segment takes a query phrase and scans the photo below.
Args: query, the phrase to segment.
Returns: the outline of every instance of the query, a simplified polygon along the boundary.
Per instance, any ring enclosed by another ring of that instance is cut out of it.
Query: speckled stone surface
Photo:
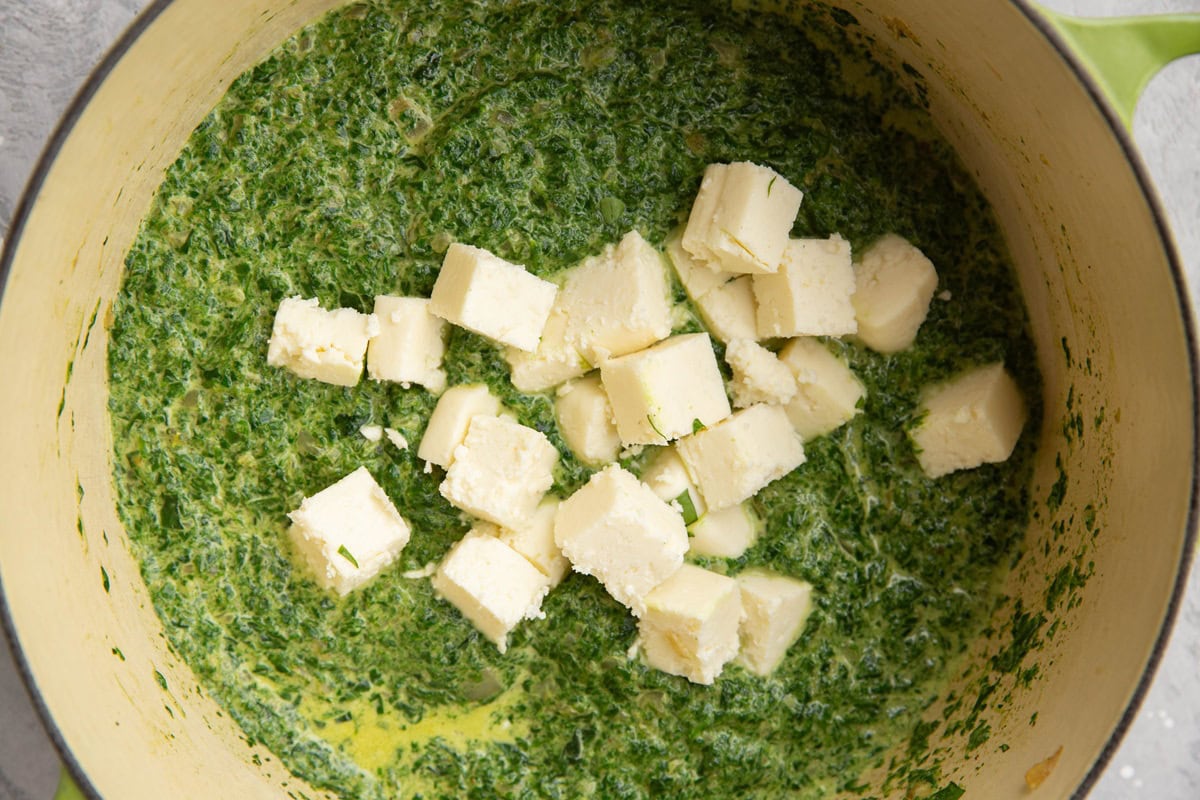
[[[23,186],[47,137],[82,81],[139,10],[149,3],[144,0],[0,0],[0,238],[4,235]],[[1097,800],[1193,800],[1200,797],[1200,572],[1193,572],[1171,643],[1136,720],[1091,797]],[[1200,287],[1200,57],[1190,57],[1173,64],[1151,82],[1134,117],[1135,140],[1162,196],[1186,267],[1196,306]],[[10,655],[0,643],[0,800],[44,800],[52,795],[59,772],[59,759],[33,708]],[[1200,0],[1043,0],[1048,7],[1067,13],[1097,15],[1200,11]]]

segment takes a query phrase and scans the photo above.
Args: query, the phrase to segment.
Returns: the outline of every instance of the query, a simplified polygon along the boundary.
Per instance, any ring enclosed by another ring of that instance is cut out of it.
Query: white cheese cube
[[[680,440],[676,446],[683,461],[708,506],[709,513],[735,505],[747,499],[771,482],[789,473],[806,460],[800,438],[793,429],[784,410],[779,407],[760,404],[736,412],[720,423]]]
[[[428,312],[429,300],[423,298],[386,296],[382,295],[375,298],[374,313],[379,323],[379,334],[370,340],[367,351],[367,371],[371,380],[401,383],[406,388],[414,382],[436,394],[442,393],[446,385],[446,376],[441,364],[445,350],[446,322]]]
[[[320,308],[318,300],[293,297],[282,300],[276,312],[268,348],[267,363],[271,366],[286,368],[301,377],[342,386],[356,386],[361,376],[368,341],[379,333],[379,324],[375,316],[344,308],[329,310]]]
[[[796,381],[790,369],[778,359],[774,353],[749,340],[739,339],[729,342],[724,356],[732,371],[730,389],[735,407],[744,408],[758,403],[787,404],[797,392]]]
[[[710,291],[719,287],[738,277],[736,274],[713,269],[706,263],[695,260],[683,247],[682,232],[676,232],[665,242],[665,249],[687,295],[694,300],[701,298]]]
[[[639,631],[647,663],[655,668],[698,684],[711,684],[723,669],[724,665],[736,657],[739,649],[739,629],[742,613],[738,583],[733,579],[690,564],[686,564],[646,596],[646,612],[639,622]]]
[[[707,508],[699,492],[692,481],[674,446],[669,446],[659,451],[644,471],[641,480],[647,486],[661,499],[669,503],[679,503],[685,523],[690,523],[704,514]]]
[[[451,603],[504,654],[507,648],[507,636],[521,620],[542,618],[541,603],[550,588],[548,578],[523,556],[501,540],[482,531],[471,531],[451,548],[435,572],[431,584],[438,595]]]
[[[1000,362],[972,369],[945,383],[926,390],[920,408],[924,415],[910,434],[916,447],[921,467],[929,477],[935,478],[953,471],[1006,460],[1012,453],[1027,418],[1026,408],[1017,385]]]
[[[344,595],[370,581],[395,559],[409,541],[410,528],[366,468],[360,467],[335,483],[301,502],[300,508],[288,514],[291,521],[289,535],[299,553],[322,587]]]
[[[640,616],[644,610],[644,598],[648,592],[679,569],[688,546],[687,532],[681,516],[630,473],[615,464],[592,476],[588,483],[560,504],[555,523],[555,541],[577,572],[596,577],[612,597]]]
[[[559,429],[566,443],[580,460],[587,464],[601,464],[616,460],[621,446],[621,441],[616,429],[609,400],[598,375],[592,375],[568,384],[560,390],[556,399],[556,415]]]
[[[708,265],[713,271],[724,271],[710,246],[710,238],[717,235],[712,228],[720,209],[722,195],[729,168],[729,164],[710,164],[706,168],[686,224],[681,236],[681,247],[700,263]]]
[[[755,300],[752,276],[740,277],[710,291],[695,301],[701,318],[714,337],[725,343],[738,339],[754,340],[758,338]]]
[[[751,570],[739,574],[736,579],[740,589],[744,616],[740,631],[741,649],[738,661],[758,676],[767,676],[778,667],[790,647],[800,636],[811,610],[811,587],[808,583],[762,570]]]
[[[748,503],[744,502],[718,511],[711,511],[705,514],[689,527],[690,539],[690,553],[694,555],[729,558],[739,558],[758,538],[760,523]]]
[[[484,384],[471,384],[452,387],[443,393],[430,417],[418,448],[418,458],[447,469],[453,462],[455,450],[465,439],[471,420],[477,415],[498,416],[501,410],[501,403]]]
[[[894,353],[905,349],[911,345],[926,317],[938,280],[934,266],[922,252],[898,235],[888,234],[865,251],[856,270],[856,290],[852,299],[858,324],[857,337],[869,347],[881,353]]]
[[[852,298],[855,291],[855,274],[851,259],[851,248],[847,241],[835,234],[828,239],[794,239],[789,241],[779,269],[775,274],[754,276],[754,291],[757,304],[757,329],[759,338],[826,335],[839,336],[856,333],[857,323]]]
[[[544,434],[506,418],[479,415],[472,418],[465,438],[454,454],[454,460],[438,490],[452,505],[474,516],[511,529],[519,529],[528,523],[541,499],[553,484],[553,471],[558,459],[557,451]]]
[[[524,267],[505,261],[483,249],[453,242],[448,248],[430,300],[429,311],[437,316],[502,344],[530,352],[536,351],[558,290],[556,286],[527,272]]]
[[[662,256],[636,231],[631,231],[616,245],[607,247],[600,255],[586,259],[564,275],[560,304],[567,317],[566,339],[589,364],[598,365],[611,358],[640,350],[670,335],[672,326],[671,303]]]
[[[561,305],[561,293],[550,313],[537,350],[531,353],[509,347],[505,349],[504,356],[510,367],[510,379],[518,390],[528,393],[541,392],[586,373],[589,367],[574,345],[567,342],[567,316]]]
[[[715,269],[737,273],[773,273],[778,268],[803,197],[802,193],[774,170],[747,162],[736,162],[727,165],[715,164],[707,168],[682,239],[683,248],[700,260],[708,263]]]
[[[554,538],[555,519],[560,502],[557,497],[547,496],[538,506],[528,523],[518,529],[497,528],[495,535],[523,556],[548,578],[550,588],[557,586],[571,569],[570,562],[562,553]]]
[[[859,403],[866,393],[865,387],[844,362],[830,352],[819,340],[811,338],[797,338],[788,343],[780,352],[779,358],[791,371],[796,380],[797,394],[785,407],[793,426],[805,441],[821,436],[839,427],[860,412]]]
[[[702,426],[711,425],[729,415],[730,408],[723,381],[708,334],[685,334],[671,337],[645,350],[608,361],[602,365],[600,372],[604,388],[609,398],[622,444],[663,444],[691,432],[697,419]]]

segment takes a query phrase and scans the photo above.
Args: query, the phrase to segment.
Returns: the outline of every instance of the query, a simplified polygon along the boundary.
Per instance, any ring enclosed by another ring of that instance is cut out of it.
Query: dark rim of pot
[[[1151,212],[1170,267],[1186,337],[1191,375],[1193,409],[1200,409],[1200,359],[1197,352],[1197,334],[1181,262],[1159,195],[1128,131],[1105,97],[1097,82],[1031,0],[1009,0],[1055,49],[1100,110],[1132,169]],[[16,248],[37,196],[59,152],[94,95],[123,56],[174,0],[154,0],[132,23],[94,69],[70,103],[41,154],[14,211],[11,225],[0,254],[0,298],[2,302]],[[1072,797],[1077,800],[1086,796],[1095,785],[1133,723],[1160,664],[1181,605],[1196,546],[1198,516],[1200,512],[1200,425],[1194,425],[1192,441],[1192,484],[1185,539],[1166,614],[1137,687],[1110,738]],[[9,646],[37,710],[72,779],[87,798],[101,797],[65,742],[46,705],[18,642],[6,596],[0,583],[0,620]]]
[[[1137,150],[1131,134],[1105,96],[1100,85],[1032,0],[1009,0],[1057,51],[1101,112],[1134,171],[1143,195],[1151,211],[1171,269],[1179,310],[1186,336],[1191,377],[1191,401],[1193,410],[1200,409],[1200,377],[1196,326],[1183,268],[1162,204],[1148,171]],[[1187,524],[1180,561],[1165,615],[1144,670],[1122,716],[1101,752],[1072,796],[1073,800],[1082,800],[1096,784],[1135,720],[1161,662],[1181,606],[1197,543],[1197,523],[1200,510],[1200,426],[1194,422],[1191,445],[1192,482]]]

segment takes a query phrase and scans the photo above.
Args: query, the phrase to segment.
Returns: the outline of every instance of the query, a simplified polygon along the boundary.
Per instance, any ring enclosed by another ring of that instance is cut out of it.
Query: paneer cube
[[[807,441],[830,432],[847,422],[860,412],[860,402],[867,390],[846,364],[833,354],[819,340],[811,338],[797,338],[788,343],[780,352],[779,358],[791,371],[796,381],[797,394],[786,406],[788,417],[803,440]]]
[[[622,444],[663,444],[691,432],[697,419],[702,426],[712,425],[729,415],[730,408],[723,381],[708,334],[685,334],[671,337],[645,350],[608,361],[600,367],[601,379],[611,404]]]
[[[1019,438],[1027,417],[1026,407],[1016,383],[1000,362],[972,369],[926,391],[920,406],[922,417],[910,434],[918,453],[918,461],[926,474],[933,479],[958,470],[1006,460],[1011,454]]]
[[[557,586],[571,569],[570,562],[562,553],[554,539],[554,526],[560,499],[548,495],[538,506],[527,524],[518,529],[496,528],[496,535],[503,541],[527,559],[548,578],[550,588]]]
[[[645,594],[679,569],[688,546],[687,532],[681,516],[630,473],[614,464],[592,476],[587,483],[559,506],[555,524],[555,541],[577,572],[597,578],[612,597],[639,616],[643,613]]]
[[[567,316],[561,305],[561,294],[551,310],[537,350],[531,353],[510,347],[505,349],[504,356],[510,367],[510,379],[514,386],[522,392],[531,393],[546,391],[568,380],[584,375],[590,368],[574,345],[567,341]]]
[[[667,240],[666,250],[688,295],[695,304],[702,320],[711,334],[720,341],[727,342],[737,339],[757,339],[756,307],[751,276],[711,269],[708,263],[696,260],[683,247],[681,237],[677,234]]]
[[[291,521],[289,535],[304,562],[311,570],[319,585],[345,595],[375,577],[399,555],[410,539],[410,528],[367,469],[361,467],[316,494],[303,500],[299,508],[288,515]]]
[[[735,505],[749,498],[771,482],[789,473],[806,461],[800,438],[793,429],[784,410],[777,406],[759,404],[736,412],[719,424],[681,439],[676,446],[683,461],[705,501],[710,513]]]
[[[645,613],[639,621],[639,632],[647,663],[652,667],[698,684],[711,685],[727,663],[737,656],[739,648],[739,626],[743,615],[737,581],[687,563],[647,595]]]
[[[501,403],[484,384],[468,384],[452,387],[443,393],[430,417],[418,448],[418,458],[447,469],[453,463],[455,450],[465,439],[471,420],[480,415],[495,417],[501,413]]]
[[[688,296],[696,301],[712,290],[724,285],[738,276],[737,274],[713,269],[705,262],[698,261],[684,249],[682,242],[682,231],[677,231],[670,236],[665,244],[665,250]]]
[[[722,196],[730,165],[714,163],[706,167],[681,237],[681,247],[701,264],[708,265],[713,271],[726,271],[713,251],[711,241],[720,237],[720,228],[714,230],[714,224],[721,209]],[[740,268],[737,273],[742,274]]]
[[[440,272],[433,288],[429,311],[439,317],[500,343],[531,353],[536,350],[558,290],[556,286],[527,272],[523,266],[510,263],[483,249],[453,242],[447,249]]]
[[[710,264],[713,268],[729,272],[758,274],[775,272],[779,266],[793,225],[803,198],[803,193],[772,169],[747,162],[710,165],[706,170],[682,239],[682,247],[699,260]]]
[[[858,324],[857,336],[864,344],[880,353],[894,353],[905,349],[911,345],[927,315],[930,303],[937,286],[938,277],[932,262],[917,248],[898,235],[888,234],[863,252],[861,262],[856,269],[856,289],[852,300]]]
[[[406,389],[413,382],[438,395],[446,388],[446,377],[442,364],[445,348],[446,322],[428,312],[429,300],[423,298],[386,296],[382,295],[375,298],[374,314],[379,323],[379,334],[369,341],[367,352],[367,368],[369,377],[374,380],[401,383]]]
[[[282,300],[276,312],[268,348],[267,363],[271,366],[286,368],[301,377],[341,386],[355,386],[359,381],[369,340],[380,332],[376,316],[345,308],[329,310],[320,308],[318,300],[293,297]]]
[[[752,276],[742,276],[709,291],[695,302],[701,318],[712,335],[719,340],[727,343],[736,339],[758,340],[755,299]]]
[[[674,446],[668,446],[657,453],[647,466],[641,477],[642,482],[661,499],[671,504],[678,504],[685,523],[689,525],[704,514],[707,509],[699,492],[688,473]]]
[[[744,502],[721,510],[707,512],[688,528],[691,535],[689,553],[702,556],[729,558],[740,558],[757,540],[761,525],[749,504]]]
[[[637,231],[631,231],[615,246],[610,245],[598,256],[588,258],[565,274],[559,303],[567,318],[566,339],[590,365],[599,365],[610,358],[638,351],[670,335],[672,325],[670,300],[663,258]]]
[[[591,375],[565,385],[560,389],[555,403],[558,426],[565,441],[575,455],[584,463],[593,465],[606,463],[616,460],[621,446],[621,441],[616,428],[609,400],[598,375]]]
[[[754,674],[765,677],[775,670],[782,661],[787,651],[799,637],[810,614],[812,587],[806,582],[772,573],[765,570],[749,570],[738,575],[736,580],[740,589],[744,615],[740,631],[741,649],[738,661]]]
[[[550,588],[549,579],[523,556],[500,539],[481,531],[471,531],[447,553],[431,580],[434,590],[443,598],[452,604],[482,633],[497,646],[501,653],[506,652],[508,635],[521,620],[542,618],[541,603]]]
[[[540,501],[553,484],[553,471],[558,459],[557,451],[544,434],[506,418],[478,415],[471,419],[466,437],[458,448],[439,491],[452,505],[474,516],[514,530],[528,524]]]
[[[725,358],[732,371],[730,389],[735,407],[743,408],[759,403],[782,405],[788,403],[797,392],[796,381],[790,369],[778,359],[775,354],[750,340],[738,339],[728,343]]]
[[[757,302],[757,329],[759,338],[806,336],[839,336],[856,333],[857,323],[852,298],[855,291],[855,274],[851,259],[851,245],[837,234],[827,239],[794,239],[789,241],[777,273],[753,277],[755,298]]]

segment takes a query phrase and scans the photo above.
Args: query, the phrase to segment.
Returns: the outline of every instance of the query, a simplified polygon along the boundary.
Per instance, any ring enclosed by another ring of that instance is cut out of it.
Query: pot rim
[[[1180,255],[1157,190],[1132,138],[1095,78],[1032,0],[1008,0],[1047,41],[1098,107],[1132,169],[1149,208],[1169,265],[1185,333],[1191,379],[1191,404],[1194,420],[1200,405],[1200,341]],[[17,203],[0,252],[0,305],[3,299],[18,242],[46,178],[64,144],[103,82],[145,31],[175,0],[153,0],[129,25],[88,76],[67,107],[38,158]],[[1132,725],[1159,668],[1176,622],[1193,564],[1200,520],[1200,424],[1194,424],[1191,445],[1192,480],[1183,550],[1165,614],[1144,669],[1120,719],[1082,781],[1071,796],[1073,800],[1082,800],[1098,782]],[[0,580],[0,627],[36,710],[69,775],[86,798],[100,800],[101,796],[68,746],[44,700],[31,669],[18,642],[14,620]]]
[[[1162,201],[1133,139],[1131,128],[1126,127],[1098,81],[1033,0],[1009,0],[1057,52],[1099,109],[1133,170],[1142,193],[1149,206],[1169,264],[1185,333],[1191,381],[1191,402],[1193,425],[1191,444],[1191,485],[1186,528],[1180,562],[1165,614],[1144,669],[1122,715],[1103,748],[1072,795],[1072,800],[1081,800],[1087,796],[1105,771],[1135,720],[1161,663],[1177,619],[1194,561],[1200,520],[1200,424],[1196,423],[1200,402],[1200,344],[1197,340],[1197,323],[1179,251],[1170,228]]]
[[[85,110],[111,72],[141,36],[174,0],[154,0],[138,14],[92,70],[71,100],[39,156],[16,205],[0,251],[0,306],[2,306],[18,243],[42,187],[59,153]],[[62,762],[64,774],[68,775],[86,800],[104,800],[68,745],[43,697],[31,668],[18,641],[15,624],[3,585],[0,578],[0,628],[37,713]],[[61,796],[62,781],[56,796]]]

